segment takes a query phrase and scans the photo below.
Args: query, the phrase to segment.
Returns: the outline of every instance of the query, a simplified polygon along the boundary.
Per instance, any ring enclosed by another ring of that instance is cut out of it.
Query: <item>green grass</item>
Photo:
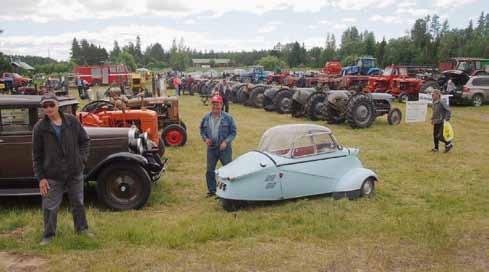
[[[346,125],[330,125],[342,145],[361,148],[360,156],[365,166],[378,173],[380,180],[375,199],[343,200],[336,201],[328,197],[305,199],[257,206],[234,213],[225,213],[216,200],[205,198],[205,148],[200,139],[198,127],[201,118],[208,109],[195,97],[183,96],[181,100],[181,115],[189,130],[188,145],[178,148],[168,148],[166,154],[170,159],[167,172],[153,189],[149,203],[142,211],[110,212],[100,208],[94,201],[87,201],[88,222],[98,237],[94,240],[74,235],[68,205],[64,206],[59,216],[59,234],[54,243],[45,249],[36,245],[41,235],[41,214],[38,200],[24,205],[9,205],[0,211],[0,251],[22,252],[46,258],[51,271],[251,271],[489,271],[489,192],[489,148],[489,105],[480,108],[454,107],[452,124],[455,130],[455,147],[450,154],[431,154],[432,145],[431,126],[427,123],[389,126],[385,117],[379,118],[370,129],[353,130]],[[233,144],[234,157],[256,147],[262,133],[271,126],[288,123],[311,122],[232,104],[230,109],[238,125],[238,136]]]

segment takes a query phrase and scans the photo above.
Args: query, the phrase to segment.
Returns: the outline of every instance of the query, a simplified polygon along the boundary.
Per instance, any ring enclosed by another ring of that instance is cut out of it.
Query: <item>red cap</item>
[[[221,96],[217,95],[215,97],[214,95],[211,99],[211,103],[223,103],[223,100]]]

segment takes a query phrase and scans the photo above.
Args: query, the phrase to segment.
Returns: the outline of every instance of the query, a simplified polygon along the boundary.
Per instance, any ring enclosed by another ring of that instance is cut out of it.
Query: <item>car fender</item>
[[[340,178],[336,186],[335,192],[347,192],[357,190],[359,190],[366,179],[372,177],[378,180],[377,176],[372,170],[364,168],[355,168],[350,170],[344,175]]]
[[[98,163],[95,167],[93,167],[85,177],[85,180],[95,180],[99,174],[104,168],[112,163],[117,162],[134,162],[138,164],[147,171],[145,165],[148,164],[148,160],[141,155],[128,152],[119,152],[110,155],[102,161]]]

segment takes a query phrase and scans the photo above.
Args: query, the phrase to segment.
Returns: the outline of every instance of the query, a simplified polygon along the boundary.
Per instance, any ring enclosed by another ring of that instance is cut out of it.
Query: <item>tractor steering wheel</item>
[[[101,111],[111,111],[115,109],[115,105],[112,102],[104,100],[97,100],[89,103],[84,106],[81,111],[84,112],[93,113],[97,113]]]

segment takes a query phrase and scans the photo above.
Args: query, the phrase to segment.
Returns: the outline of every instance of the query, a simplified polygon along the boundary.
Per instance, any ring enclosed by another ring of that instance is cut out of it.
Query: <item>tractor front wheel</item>
[[[402,114],[400,110],[401,109],[395,108],[390,110],[389,110],[387,118],[389,125],[399,125],[402,119]]]
[[[178,124],[170,124],[163,129],[161,137],[166,146],[184,146],[187,140],[187,135],[186,131],[184,127]]]

